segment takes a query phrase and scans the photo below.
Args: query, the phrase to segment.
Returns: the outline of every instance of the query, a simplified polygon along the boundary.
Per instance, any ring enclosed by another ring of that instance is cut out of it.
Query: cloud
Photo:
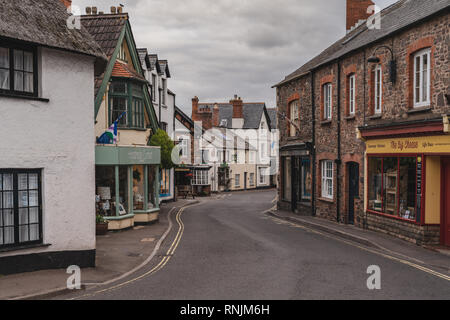
[[[138,47],[147,47],[151,53],[157,53],[160,58],[169,60],[169,65],[172,75],[168,85],[177,95],[177,105],[190,114],[192,97],[199,96],[201,101],[228,101],[235,93],[247,101],[265,101],[269,107],[275,107],[275,90],[270,87],[279,81],[345,34],[345,0],[334,1],[314,0],[136,0],[74,0],[73,4],[82,7],[96,5],[100,11],[109,12],[109,7],[120,2],[126,5],[124,10],[130,14],[130,20]],[[384,7],[396,1],[395,0],[378,0],[377,5]]]

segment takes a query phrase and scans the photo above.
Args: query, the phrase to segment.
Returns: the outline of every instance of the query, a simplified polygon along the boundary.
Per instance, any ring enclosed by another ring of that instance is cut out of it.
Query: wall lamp
[[[376,57],[375,55],[378,49],[384,48],[385,49],[389,50],[391,54],[391,59],[389,63],[390,79],[391,83],[394,84],[396,83],[396,77],[397,73],[396,69],[396,60],[395,60],[393,51],[390,47],[386,46],[381,46],[377,48],[376,48],[374,52],[372,57],[370,57],[367,61],[370,63],[380,63],[380,58]]]

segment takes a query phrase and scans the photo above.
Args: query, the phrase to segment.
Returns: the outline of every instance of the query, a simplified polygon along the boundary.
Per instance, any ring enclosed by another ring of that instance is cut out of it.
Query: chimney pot
[[[97,15],[97,7],[93,6],[95,7],[92,7],[92,13],[93,15]]]
[[[86,7],[85,10],[87,15],[91,15],[92,11],[92,8],[90,7]]]
[[[119,6],[118,8],[117,6],[117,13],[122,13],[123,11],[123,7]]]
[[[118,11],[117,10],[115,6],[111,6],[111,13],[114,14]]]

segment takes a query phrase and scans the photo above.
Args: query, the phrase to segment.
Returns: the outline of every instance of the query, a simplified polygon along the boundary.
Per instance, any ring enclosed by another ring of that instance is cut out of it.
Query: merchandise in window
[[[311,171],[310,160],[306,158],[302,158],[301,163],[301,173],[302,191],[301,196],[302,200],[309,200],[311,199],[312,187],[312,180]]]
[[[290,157],[286,157],[283,161],[283,181],[282,186],[283,184],[283,200],[290,201],[291,201],[292,197],[291,178],[291,159]]]
[[[145,180],[144,179],[144,166],[142,165],[136,165],[134,166],[133,167],[133,210],[144,210],[144,199],[145,201],[144,194],[145,196],[144,184]]]

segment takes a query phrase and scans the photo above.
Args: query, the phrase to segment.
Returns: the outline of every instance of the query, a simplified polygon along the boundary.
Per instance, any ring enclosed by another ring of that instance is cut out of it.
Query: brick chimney
[[[233,114],[232,125],[233,129],[242,129],[244,124],[243,107],[243,102],[240,97],[238,98],[237,94],[236,96],[235,94],[234,99],[230,100],[230,104],[232,105],[233,109]]]
[[[199,99],[196,95],[192,100],[192,120],[194,120],[195,121],[198,114],[198,109]]]
[[[357,24],[361,20],[365,20],[369,18],[371,14],[367,13],[369,7],[375,4],[370,0],[347,0],[346,19],[346,30],[348,31]]]
[[[72,4],[72,0],[59,0],[67,7],[65,8],[70,8]]]
[[[213,114],[212,125],[215,127],[219,127],[220,123],[219,122],[219,112],[220,110],[218,105],[217,102],[214,106],[213,110]]]

